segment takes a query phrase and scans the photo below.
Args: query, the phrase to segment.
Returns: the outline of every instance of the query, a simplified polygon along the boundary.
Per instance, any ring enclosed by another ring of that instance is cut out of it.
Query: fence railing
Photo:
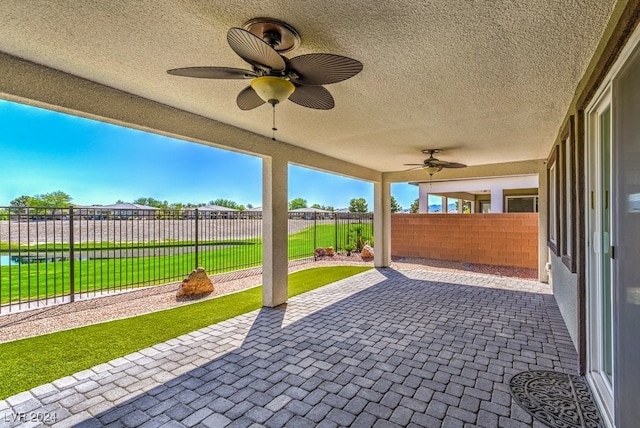
[[[197,266],[203,266],[210,275],[261,267],[262,263],[262,213],[258,211],[155,210],[113,210],[82,208],[0,207],[0,313],[65,302],[129,289],[179,281]],[[317,247],[332,247],[337,251],[373,238],[373,215],[369,213],[324,213],[291,211],[289,215],[289,260],[312,258]]]

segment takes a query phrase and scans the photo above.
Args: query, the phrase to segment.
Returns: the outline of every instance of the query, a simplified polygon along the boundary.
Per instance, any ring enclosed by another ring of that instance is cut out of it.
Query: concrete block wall
[[[391,216],[391,256],[410,257],[450,260],[483,264],[538,269],[538,213],[496,213],[494,214],[395,214]]]

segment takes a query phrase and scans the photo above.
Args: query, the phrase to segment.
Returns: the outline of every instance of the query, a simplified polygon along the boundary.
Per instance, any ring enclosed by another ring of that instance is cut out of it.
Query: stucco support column
[[[538,178],[539,185],[538,190],[538,222],[539,226],[538,261],[538,278],[540,282],[549,283],[549,277],[548,272],[546,269],[546,265],[549,260],[549,250],[547,246],[548,212],[548,193],[547,189],[548,185],[546,163],[541,163]]]
[[[288,185],[288,163],[285,159],[264,157],[263,162],[263,245],[263,306],[274,307],[287,302],[288,294]]]
[[[429,194],[424,186],[425,185],[419,185],[419,207],[418,212],[421,213],[428,213],[428,206]]]
[[[490,189],[491,203],[490,213],[503,213],[504,209],[503,202],[503,188],[499,187],[493,187]]]
[[[383,178],[382,182],[374,182],[374,263],[375,267],[388,267],[391,262],[391,208],[390,201],[391,191],[390,182]]]

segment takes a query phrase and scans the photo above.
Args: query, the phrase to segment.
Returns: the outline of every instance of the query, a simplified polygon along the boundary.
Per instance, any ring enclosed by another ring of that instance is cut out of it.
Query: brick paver
[[[327,426],[480,426],[537,426],[510,398],[508,384],[511,377],[522,370],[549,369],[575,374],[576,354],[552,295],[545,283],[456,272],[387,269],[370,271],[291,299],[287,305],[274,309],[264,308],[186,335],[0,401],[0,426],[106,426],[276,426],[309,427],[322,423]]]

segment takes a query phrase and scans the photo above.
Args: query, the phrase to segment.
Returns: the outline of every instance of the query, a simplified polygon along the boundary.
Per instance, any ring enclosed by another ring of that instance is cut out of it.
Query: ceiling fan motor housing
[[[272,30],[264,33],[263,38],[264,41],[275,49],[277,50],[277,48],[281,42],[281,38],[280,33]]]
[[[247,21],[243,26],[244,29],[250,32],[267,43],[280,53],[290,52],[298,47],[300,43],[300,36],[296,29],[284,22],[273,18],[259,17]]]

